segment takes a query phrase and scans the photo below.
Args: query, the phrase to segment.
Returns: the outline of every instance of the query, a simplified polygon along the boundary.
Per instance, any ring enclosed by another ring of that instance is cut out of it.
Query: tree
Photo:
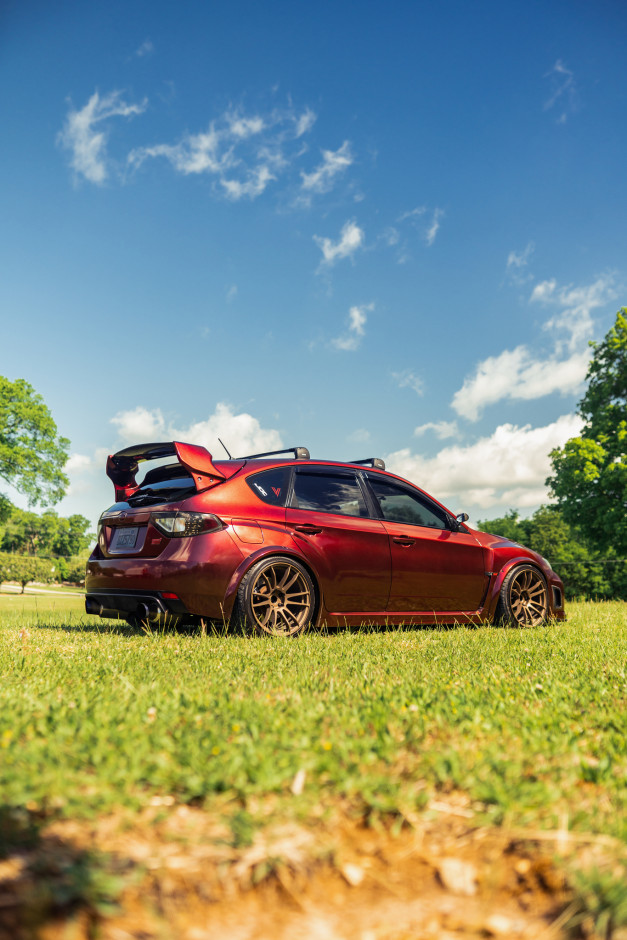
[[[520,519],[516,510],[511,510],[503,517],[478,523],[479,530],[497,534],[528,547],[545,557],[563,579],[566,597],[570,599],[583,596],[593,598],[627,597],[627,590],[622,563],[614,557],[608,558],[607,550],[600,554],[589,548],[578,531],[568,525],[557,506],[542,506],[528,519]]]
[[[95,537],[88,532],[90,521],[80,514],[74,514],[68,517],[61,517],[53,510],[48,510],[40,515],[24,510],[13,508],[0,540],[0,550],[21,554],[58,557],[78,555],[94,541]]]
[[[35,581],[43,583],[47,583],[54,580],[54,561],[25,556],[15,555],[0,555],[0,581],[16,581],[21,584],[23,594],[26,584]]]
[[[41,397],[28,382],[20,378],[12,382],[0,375],[0,478],[27,497],[29,505],[51,505],[62,499],[69,481],[63,470],[68,457],[69,440],[58,435],[57,428],[48,408]]]
[[[627,556],[627,308],[622,308],[617,315],[615,323],[602,342],[591,344],[594,351],[587,375],[589,386],[577,409],[585,422],[580,436],[567,441],[564,447],[553,450],[550,454],[554,473],[546,481],[566,521],[578,527],[589,542],[606,553],[613,550],[619,559]]]

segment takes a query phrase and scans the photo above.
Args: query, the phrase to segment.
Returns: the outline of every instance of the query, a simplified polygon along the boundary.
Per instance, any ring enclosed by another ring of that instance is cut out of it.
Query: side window
[[[266,503],[277,506],[284,506],[287,494],[287,490],[289,482],[289,467],[278,467],[258,473],[247,478],[246,482],[253,492],[262,500]]]
[[[382,513],[384,519],[390,521],[440,529],[448,528],[446,514],[436,506],[421,498],[419,494],[414,494],[400,486],[369,474],[368,478]]]
[[[293,508],[312,510],[321,512],[363,517],[367,517],[368,513],[361,488],[354,474],[318,473],[298,470],[295,475],[294,490],[291,504]]]

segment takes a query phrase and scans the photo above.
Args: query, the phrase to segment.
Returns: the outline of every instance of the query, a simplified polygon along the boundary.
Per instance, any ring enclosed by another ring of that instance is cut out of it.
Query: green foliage
[[[30,504],[50,505],[59,501],[63,496],[69,481],[63,470],[68,457],[69,440],[58,435],[57,428],[46,404],[29,383],[22,379],[12,381],[0,375],[0,478],[27,497]]]
[[[89,546],[96,539],[89,531],[90,521],[80,514],[74,514],[68,517],[60,517],[54,510],[47,510],[41,514],[13,508],[10,516],[6,522],[0,543],[0,551],[16,552],[21,554],[42,555],[57,557],[77,555]]]
[[[542,506],[528,519],[520,519],[516,510],[510,510],[504,517],[478,522],[478,528],[482,531],[497,534],[531,548],[547,559],[563,579],[567,600],[578,597],[599,598],[627,598],[627,565],[609,549],[602,553],[588,547],[579,532],[567,523],[561,510],[555,506]]]
[[[579,411],[585,423],[581,435],[566,442],[563,448],[554,449],[551,454],[554,474],[547,481],[567,522],[580,528],[591,544],[603,551],[613,549],[620,558],[627,555],[627,310],[623,307],[617,314],[615,323],[601,343],[593,344],[594,352],[588,372],[589,386],[579,405]]]
[[[55,580],[55,564],[53,560],[39,558],[32,556],[24,556],[12,554],[0,553],[0,581],[15,581],[21,584],[23,593],[26,585],[32,582],[47,583]]]

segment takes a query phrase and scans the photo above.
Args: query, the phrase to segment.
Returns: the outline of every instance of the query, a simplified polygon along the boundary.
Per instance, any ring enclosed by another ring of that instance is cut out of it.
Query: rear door
[[[451,531],[447,515],[440,506],[414,488],[369,472],[367,478],[381,512],[383,524],[389,536],[392,561],[392,581],[388,607],[389,612],[414,612],[427,613],[476,611],[481,605],[488,579],[485,573],[483,548],[468,531]]]
[[[286,512],[286,524],[299,548],[310,561],[320,577],[325,608],[332,613],[385,611],[388,599],[391,577],[391,565],[388,535],[382,522],[370,516],[364,489],[356,471],[332,467],[299,467],[295,468],[292,492]]]

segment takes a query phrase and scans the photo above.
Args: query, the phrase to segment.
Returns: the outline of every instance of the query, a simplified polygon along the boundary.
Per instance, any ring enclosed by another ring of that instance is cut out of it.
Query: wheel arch
[[[313,623],[317,625],[323,605],[322,598],[322,590],[319,576],[309,561],[296,549],[282,545],[272,545],[261,548],[246,557],[233,573],[227,587],[222,606],[225,619],[229,619],[232,613],[238,590],[241,581],[248,571],[258,562],[267,558],[285,556],[295,559],[301,566],[305,568],[312,580],[315,590],[315,610]]]
[[[535,568],[542,577],[547,585],[548,591],[549,583],[545,573],[535,559],[525,556],[520,556],[510,559],[500,568],[490,589],[489,595],[484,608],[484,613],[487,619],[492,620],[495,616],[500,596],[501,588],[506,577],[513,569],[522,565],[526,565]]]

